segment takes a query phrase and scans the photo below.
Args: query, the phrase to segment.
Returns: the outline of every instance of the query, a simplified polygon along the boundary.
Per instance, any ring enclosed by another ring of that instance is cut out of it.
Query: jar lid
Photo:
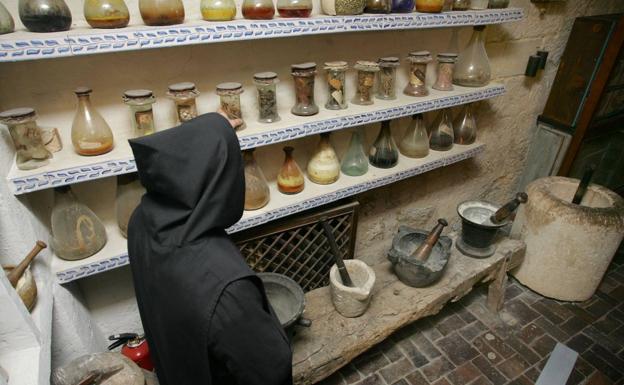
[[[225,82],[217,85],[217,94],[222,95],[234,95],[239,94],[243,92],[242,85],[241,83],[235,82]]]
[[[190,91],[195,89],[196,87],[195,83],[189,82],[182,82],[178,83],[172,84],[168,86],[169,91],[176,92]]]
[[[292,64],[291,66],[291,70],[295,71],[308,70],[315,70],[317,65],[313,62],[305,62],[307,63]]]
[[[262,72],[254,74],[254,79],[256,80],[265,81],[277,79],[277,75],[275,72],[271,72],[270,71],[266,72]]]
[[[324,69],[329,70],[347,70],[348,68],[348,63],[345,61],[332,61],[330,62],[325,62],[324,65]]]
[[[445,62],[452,62],[456,60],[458,56],[458,54],[454,53],[439,53],[437,56],[438,61]]]
[[[430,56],[430,52],[426,50],[422,50],[424,51],[417,51],[411,52],[407,55],[410,57],[421,57]]]
[[[6,120],[17,119],[21,119],[30,117],[34,117],[36,114],[34,109],[29,107],[24,107],[22,108],[17,108],[4,111],[0,113],[0,119]]]
[[[369,61],[365,61],[361,60],[363,61],[357,61],[355,65],[354,64],[354,68],[358,70],[369,71],[374,72],[379,70],[379,64],[375,62]]]
[[[384,67],[395,67],[399,65],[400,61],[398,57],[383,57],[378,60],[378,62],[379,66]]]
[[[138,99],[149,98],[153,96],[153,92],[151,90],[143,89],[135,89],[133,90],[128,90],[124,92],[124,97],[130,99]]]
[[[76,95],[86,95],[91,93],[92,91],[93,90],[89,87],[83,86],[75,89],[74,91]]]
[[[420,51],[410,52],[408,55],[407,59],[410,61],[420,63],[426,63],[432,60],[431,55],[429,51],[423,50],[425,51]]]

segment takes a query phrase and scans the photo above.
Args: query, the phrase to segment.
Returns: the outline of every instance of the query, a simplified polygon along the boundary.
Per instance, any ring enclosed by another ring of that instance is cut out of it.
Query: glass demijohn
[[[143,20],[146,25],[153,26],[163,26],[183,23],[185,18],[185,12],[182,0],[139,0],[139,9]]]
[[[244,0],[242,4],[242,13],[245,19],[272,19],[275,13],[275,9],[272,0]]]
[[[379,66],[377,63],[370,61],[357,61],[354,67],[357,71],[357,82],[356,93],[352,103],[362,105],[370,105],[374,103],[374,97],[373,99],[375,80],[376,74],[379,70]]]
[[[55,188],[54,201],[54,205],[51,216],[51,230],[52,234],[51,241],[52,248],[57,256],[66,260],[80,260],[93,255],[103,248],[107,241],[107,237],[104,225],[96,215],[84,204],[76,200],[69,186]]]
[[[475,26],[472,36],[466,48],[460,54],[457,60],[454,73],[454,83],[458,85],[470,87],[479,87],[487,85],[491,78],[491,69],[484,43],[484,34],[485,26]]]
[[[404,94],[411,96],[427,96],[429,93],[426,84],[427,63],[431,63],[432,59],[429,51],[410,52],[407,59],[409,66],[409,81],[404,90]]]
[[[456,118],[453,123],[454,135],[454,143],[459,144],[466,145],[474,143],[476,139],[476,135],[477,127],[476,120],[474,116],[472,108],[472,104],[466,104],[462,110],[462,111]]]
[[[371,165],[380,168],[390,168],[396,166],[398,162],[399,152],[390,130],[390,121],[383,121],[381,124],[381,128],[378,136],[369,151],[369,161]]]
[[[261,169],[257,164],[253,153],[255,149],[243,150],[245,185],[245,197],[244,210],[255,210],[263,207],[270,201],[270,191],[265,177]]]
[[[320,136],[320,140],[314,154],[310,159],[307,166],[307,170],[308,178],[313,182],[319,184],[330,184],[336,182],[340,175],[340,164],[336,153],[330,141],[330,133],[322,133]]]
[[[220,108],[227,114],[230,119],[243,119],[240,98],[240,96],[243,92],[242,84],[235,82],[225,82],[217,85],[216,93],[220,96]],[[244,122],[233,128],[238,129],[244,128],[245,124]]]
[[[65,31],[70,29],[72,21],[72,16],[69,8],[63,0],[19,0],[19,15],[20,19],[26,28],[32,32],[52,32]]]
[[[72,125],[71,133],[72,141],[75,150],[78,154],[87,156],[104,154],[112,150],[113,146],[113,134],[109,126],[104,119],[99,113],[91,104],[90,99],[91,89],[87,87],[79,87],[74,91],[78,98],[78,107]]]
[[[348,68],[347,62],[343,61],[335,61],[331,62],[326,62],[324,68],[326,71],[328,90],[328,99],[325,105],[325,108],[332,110],[346,109],[348,107],[345,90],[345,75]]]
[[[13,32],[15,26],[13,18],[4,5],[0,1],[0,35]]]
[[[89,25],[94,28],[121,28],[127,26],[130,18],[128,9],[124,1],[125,0],[85,0],[83,9],[85,18]]]
[[[368,158],[364,151],[363,144],[363,134],[361,128],[357,128],[353,130],[347,151],[342,160],[341,165],[341,170],[345,175],[354,176],[360,176],[365,174],[368,170],[368,164],[369,166]]]
[[[41,131],[37,125],[36,120],[37,116],[35,110],[31,108],[19,108],[8,110],[0,113],[0,123],[4,124],[7,126],[15,147],[17,168],[21,170],[30,170],[47,165],[52,155],[44,146],[41,135]]]
[[[286,194],[295,194],[301,192],[304,188],[305,183],[303,174],[292,154],[294,150],[293,147],[287,146],[283,148],[285,155],[285,159],[277,177],[277,187],[280,192]]]
[[[155,132],[154,118],[153,113],[152,106],[155,102],[155,98],[152,91],[148,90],[139,89],[135,90],[129,90],[124,92],[123,99],[124,103],[129,106],[132,116],[132,123],[134,131],[134,137],[138,137],[148,135]]]
[[[259,115],[258,121],[264,123],[272,123],[280,120],[277,107],[277,102],[276,85],[279,81],[275,72],[262,72],[254,74],[254,82],[257,88]]]
[[[396,99],[396,68],[400,65],[399,58],[395,57],[385,57],[379,59],[378,63],[380,69],[377,78],[377,91],[376,98],[384,100],[391,100]]]
[[[366,5],[364,11],[366,13],[374,13],[376,14],[391,13],[392,9],[392,4],[393,0],[367,0]]]
[[[310,16],[312,12],[313,6],[312,0],[277,0],[277,9],[280,16],[288,18],[290,17],[305,18]]]
[[[200,94],[193,82],[182,82],[180,83],[176,83],[168,86],[167,96],[174,101],[176,110],[176,116],[179,123],[183,123],[197,117],[198,113],[196,103],[196,99]]]
[[[123,236],[127,238],[128,223],[132,214],[140,202],[145,190],[141,184],[136,173],[120,175],[117,178],[116,205],[116,214],[118,226]]]
[[[441,91],[453,91],[453,73],[456,59],[458,55],[453,53],[441,53],[437,55],[438,66],[437,69],[437,79],[435,83],[431,88]]]
[[[442,12],[444,6],[445,0],[416,0],[416,12],[437,13]]]
[[[429,145],[430,149],[438,151],[446,151],[452,148],[454,140],[454,135],[452,122],[449,113],[449,109],[442,109],[432,127],[429,137]]]
[[[200,9],[203,19],[209,21],[226,21],[233,20],[236,16],[237,11],[236,6],[234,0],[201,0],[200,5]]]
[[[314,100],[314,87],[316,71],[316,63],[309,62],[311,63],[293,64],[291,67],[291,73],[294,79],[296,105],[290,110],[294,115],[305,116],[315,115],[320,111]]]
[[[411,158],[421,158],[426,157],[429,153],[429,140],[427,131],[423,116],[422,114],[413,115],[412,120],[399,145],[400,152],[404,155]]]

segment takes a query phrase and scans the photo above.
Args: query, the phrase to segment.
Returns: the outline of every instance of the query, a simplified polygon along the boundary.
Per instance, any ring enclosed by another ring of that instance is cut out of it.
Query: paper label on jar
[[[425,75],[420,69],[416,69],[416,70],[410,72],[410,82],[411,84],[416,86],[420,86],[424,85]]]
[[[152,109],[147,111],[137,111],[135,114],[135,118],[137,126],[138,131],[144,134],[151,133],[153,125]]]
[[[336,90],[331,93],[332,97],[338,104],[342,104],[343,102],[343,94],[340,90]]]

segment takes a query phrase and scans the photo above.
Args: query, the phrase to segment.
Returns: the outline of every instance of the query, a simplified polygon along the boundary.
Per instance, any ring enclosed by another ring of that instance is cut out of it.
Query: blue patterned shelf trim
[[[360,183],[331,193],[311,198],[305,201],[283,207],[269,212],[243,219],[227,230],[230,234],[269,222],[280,218],[323,205],[366,191],[389,184],[464,160],[471,158],[484,151],[485,145],[481,144],[467,151],[448,157],[429,162],[422,165],[377,179]],[[87,264],[74,268],[56,272],[58,282],[62,284],[110,270],[129,264],[128,255],[123,254],[101,261]]]
[[[500,85],[463,95],[446,97],[434,100],[429,100],[383,110],[374,111],[343,117],[305,123],[301,125],[258,134],[239,137],[240,144],[243,149],[253,148],[330,131],[407,116],[415,114],[468,103],[491,98],[504,94],[505,86]],[[99,163],[17,178],[10,178],[9,183],[15,195],[23,194],[35,191],[128,173],[136,172],[136,166],[134,158],[130,157],[119,160]]]
[[[264,21],[239,20],[223,23],[219,23],[198,21],[196,24],[165,27],[147,27],[137,30],[132,28],[105,33],[90,29],[79,35],[74,31],[46,38],[43,34],[41,39],[32,39],[0,40],[0,62],[30,60],[113,52],[232,41],[360,31],[396,30],[495,24],[520,20],[525,16],[521,8],[508,8],[478,11],[454,12],[435,14],[414,13],[410,14],[342,16],[328,16],[306,19],[279,19]]]

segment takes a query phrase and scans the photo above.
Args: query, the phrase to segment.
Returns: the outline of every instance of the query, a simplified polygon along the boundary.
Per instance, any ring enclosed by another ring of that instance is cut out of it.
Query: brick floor
[[[580,356],[566,385],[624,385],[624,257],[620,255],[615,259],[594,297],[584,303],[566,303],[544,298],[510,278],[506,293],[505,305],[499,315],[494,315],[485,308],[486,287],[479,287],[456,303],[449,304],[437,315],[420,320],[398,331],[382,343],[357,358],[349,365],[317,385],[523,385],[535,384],[556,342],[561,342],[578,352]]]

